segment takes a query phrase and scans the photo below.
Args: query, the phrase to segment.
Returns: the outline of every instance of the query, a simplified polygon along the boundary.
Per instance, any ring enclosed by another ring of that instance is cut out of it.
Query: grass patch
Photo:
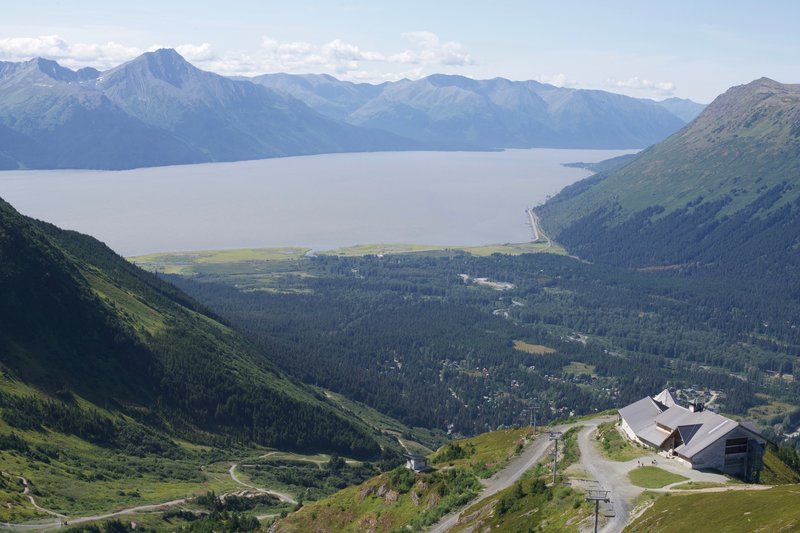
[[[796,484],[766,490],[750,491],[734,491],[713,493],[674,494],[669,497],[659,498],[648,510],[625,529],[626,532],[697,531],[721,531],[733,533],[743,533],[755,531],[796,531],[800,526],[800,488]]]
[[[628,473],[628,477],[632,484],[645,488],[660,488],[671,484],[689,479],[687,477],[672,473],[655,466],[644,466],[635,469]]]
[[[552,348],[543,345],[533,344],[528,343],[520,340],[514,340],[514,348],[519,351],[535,355],[544,355],[554,353],[557,351]]]
[[[611,460],[623,462],[650,454],[648,449],[634,445],[631,441],[621,434],[617,427],[616,422],[610,422],[599,425],[595,436],[598,447],[603,454]]]
[[[440,448],[430,459],[431,465],[450,466],[469,466],[481,477],[488,477],[503,467],[514,456],[522,450],[530,433],[530,428],[521,428],[496,431],[487,433],[471,438],[453,441]]]
[[[576,375],[586,375],[590,376],[595,374],[596,366],[574,361],[569,364],[563,367],[563,371],[568,374]]]

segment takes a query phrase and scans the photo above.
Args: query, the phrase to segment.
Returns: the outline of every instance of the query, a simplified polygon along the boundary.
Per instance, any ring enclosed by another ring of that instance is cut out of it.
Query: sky
[[[674,96],[707,103],[730,87],[765,76],[787,83],[800,83],[800,1],[672,0],[668,2],[565,0],[538,1],[406,0],[399,1],[249,0],[138,0],[134,2],[86,0],[0,0],[0,60],[19,61],[42,55],[71,68],[90,66],[104,70],[156,48],[173,47],[197,67],[224,75],[255,75],[277,72],[330,74],[344,80],[376,83],[406,78],[416,79],[434,73],[458,74],[475,78],[503,77],[514,80],[535,80],[560,86],[606,90],[638,97],[661,99]]]

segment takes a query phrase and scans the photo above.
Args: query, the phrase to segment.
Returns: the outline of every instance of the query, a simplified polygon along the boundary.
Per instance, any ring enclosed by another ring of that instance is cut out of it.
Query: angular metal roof
[[[653,421],[655,417],[661,414],[661,410],[651,397],[646,397],[619,410],[620,415],[637,435],[643,430],[653,425]]]
[[[679,454],[689,459],[715,442],[740,425],[735,421],[728,418],[709,411],[693,412],[686,411],[692,416],[686,417],[687,425],[698,425],[700,426],[691,436],[690,440],[679,446],[674,450]]]
[[[640,440],[647,442],[659,447],[665,442],[674,431],[678,430],[684,443],[675,448],[676,452],[688,460],[736,428],[740,423],[711,411],[694,412],[677,404],[667,389],[655,397],[646,397],[621,409],[620,414]],[[757,429],[751,422],[743,422],[740,426],[760,437]]]
[[[657,402],[661,404],[667,408],[677,405],[676,401],[668,389],[664,389],[664,390],[653,398]]]

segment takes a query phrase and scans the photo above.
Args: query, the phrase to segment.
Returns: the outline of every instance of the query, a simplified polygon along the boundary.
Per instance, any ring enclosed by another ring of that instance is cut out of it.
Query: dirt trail
[[[62,527],[102,520],[138,513],[164,511],[171,507],[187,504],[189,498],[183,498],[160,503],[143,505],[102,514],[78,517],[70,517],[42,507],[35,500],[28,480],[24,477],[2,472],[6,477],[16,477],[22,481],[24,488],[23,493],[28,499],[33,507],[41,512],[55,516],[58,520],[25,524],[16,524],[0,522],[0,529],[14,531],[37,531],[57,529]],[[229,470],[229,474],[234,482],[251,490],[258,492],[272,495],[278,498],[283,502],[291,504],[297,504],[296,500],[287,494],[280,492],[258,488],[242,481],[236,474],[235,469],[241,465],[233,464]],[[276,515],[263,515],[264,518],[271,518]]]
[[[230,477],[235,483],[260,493],[269,494],[278,498],[283,502],[295,505],[299,503],[289,495],[285,493],[277,491],[260,488],[244,482],[236,475],[236,468],[241,465],[236,464],[232,464],[229,470]]]

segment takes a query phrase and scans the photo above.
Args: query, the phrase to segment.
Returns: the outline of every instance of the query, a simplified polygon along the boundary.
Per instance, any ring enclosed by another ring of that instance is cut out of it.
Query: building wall
[[[744,470],[747,452],[725,455],[726,441],[730,439],[742,438],[753,439],[763,443],[763,439],[756,439],[754,434],[742,427],[738,426],[727,433],[721,434],[717,440],[709,446],[691,458],[692,469],[715,469],[732,475],[741,477],[745,475],[745,470]]]
[[[627,436],[631,440],[635,442],[641,443],[632,429],[625,420],[624,418],[621,418],[621,422],[620,426]]]

